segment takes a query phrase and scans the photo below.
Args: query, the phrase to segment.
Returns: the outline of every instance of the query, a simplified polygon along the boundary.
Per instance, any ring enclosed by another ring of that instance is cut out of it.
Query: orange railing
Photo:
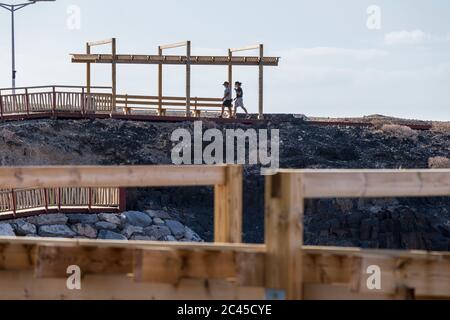
[[[32,117],[50,115],[56,116],[63,115],[106,115],[110,114],[137,115],[182,116],[188,115],[194,117],[207,116],[217,116],[221,106],[221,98],[190,97],[190,113],[187,113],[187,97],[165,97],[123,94],[115,96],[115,103],[110,87],[90,87],[89,91],[87,87],[77,86],[55,86],[18,87],[14,90],[7,88],[0,89],[0,119]]]
[[[32,215],[36,214],[56,212],[117,212],[125,210],[125,193],[124,189],[118,188],[24,188],[18,189],[0,190],[0,220]]]

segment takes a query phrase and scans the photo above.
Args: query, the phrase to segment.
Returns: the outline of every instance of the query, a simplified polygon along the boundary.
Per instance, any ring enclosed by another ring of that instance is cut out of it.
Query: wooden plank
[[[121,64],[153,64],[157,65],[161,64],[166,65],[186,65],[188,61],[190,61],[190,65],[207,65],[228,66],[230,63],[228,56],[191,56],[189,60],[187,56],[163,55],[164,56],[154,55],[118,55],[114,62]],[[261,61],[260,56],[238,57],[233,57],[230,64],[238,66],[259,66],[261,62],[265,66],[278,66],[279,62],[279,57],[264,57]],[[108,64],[113,62],[112,55],[80,54],[71,54],[72,58],[72,63],[99,63]]]
[[[187,58],[186,67],[186,116],[189,117],[191,116],[191,110],[190,112],[191,106],[191,41],[187,41],[186,44],[186,60]]]
[[[263,119],[264,117],[264,60],[264,48],[263,44],[260,44],[259,47],[260,58],[259,67],[259,90],[258,95],[259,93],[258,102],[258,119]]]
[[[242,251],[238,252],[234,251],[214,250],[177,250],[166,248],[141,250],[136,250],[134,273],[136,281],[142,281],[178,285],[182,280],[187,278],[192,279],[215,280],[220,279],[231,281],[241,286],[251,286],[255,287],[264,285],[264,262],[265,254],[251,251]]]
[[[304,247],[303,278],[305,284],[345,285],[354,293],[363,296],[388,295],[396,299],[405,293],[401,292],[406,289],[414,293],[415,298],[426,297],[450,297],[450,253],[445,253],[414,251],[372,250],[367,250],[347,248]],[[376,266],[380,268],[381,274],[381,289],[372,290],[367,285],[367,281],[371,273],[367,272],[369,266]]]
[[[72,265],[78,265],[84,274],[105,274],[128,273],[132,268],[133,254],[132,250],[121,248],[106,248],[84,247],[79,246],[73,247],[38,246],[37,253],[37,258],[35,270],[36,276],[40,278],[67,278],[67,268]]]
[[[99,46],[109,44],[114,42],[114,38],[110,39],[108,39],[97,41],[90,42],[88,43],[90,47],[95,46]]]
[[[117,167],[101,166],[87,166],[73,167],[67,166],[45,167],[14,167],[8,168],[4,167],[0,168],[0,189],[17,188],[25,188],[32,187],[37,188],[44,187],[48,188],[53,187],[131,187],[172,186],[204,186],[222,184],[225,182],[225,170],[226,166],[121,166]]]
[[[226,171],[226,177],[223,184],[218,184],[215,186],[214,199],[214,236],[215,242],[234,243],[238,243],[242,242],[242,228],[243,218],[242,214],[243,206],[242,201],[243,185],[243,170],[242,166],[232,165],[228,165]]]
[[[363,198],[374,197],[421,197],[444,196],[450,195],[450,170],[446,169],[440,170],[340,170],[320,170],[316,171],[304,170],[282,170],[279,172],[291,172],[301,176],[303,183],[302,188],[306,198],[322,198],[345,197]]]
[[[265,234],[265,241],[267,249],[266,262],[266,284],[268,288],[284,291],[287,299],[297,300],[302,299],[303,293],[302,275],[303,271],[302,258],[303,228],[303,219],[304,201],[299,186],[301,185],[300,176],[289,174],[279,174],[266,177]]]

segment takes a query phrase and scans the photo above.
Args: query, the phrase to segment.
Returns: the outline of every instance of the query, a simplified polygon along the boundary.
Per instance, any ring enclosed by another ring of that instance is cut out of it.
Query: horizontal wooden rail
[[[17,218],[25,216],[37,215],[42,213],[63,212],[95,212],[99,211],[104,212],[118,212],[124,208],[124,203],[125,199],[121,195],[123,191],[118,188],[32,188],[20,189],[0,190],[0,220],[7,219]]]
[[[103,188],[136,187],[163,187],[186,186],[214,186],[215,193],[214,210],[215,221],[222,222],[215,225],[215,242],[230,242],[237,243],[242,241],[242,166],[220,165],[217,166],[116,166],[112,167],[104,166],[88,166],[72,167],[68,166],[56,167],[0,167],[0,189],[41,188]]]
[[[450,170],[446,169],[440,170],[281,170],[280,173],[285,174],[291,174],[299,178],[301,182],[302,193],[305,198],[350,197],[356,198],[381,197],[421,197],[444,196],[450,195]]]
[[[266,245],[171,243],[133,241],[103,241],[62,239],[1,238],[0,243],[0,285],[10,284],[8,292],[1,295],[19,298],[41,298],[51,294],[55,297],[59,289],[53,285],[51,290],[32,290],[39,284],[62,282],[60,290],[64,290],[68,265],[78,265],[85,276],[81,293],[65,291],[65,299],[75,299],[88,296],[109,299],[113,297],[124,299],[134,297],[138,299],[161,298],[176,299],[182,290],[191,299],[210,299],[222,297],[241,299],[262,299],[266,298],[264,288],[269,287],[264,276],[266,269]],[[304,295],[305,299],[389,299],[402,298],[402,287],[415,288],[415,298],[444,298],[450,296],[449,284],[450,253],[411,251],[365,250],[353,248],[313,247],[305,246],[298,249],[303,253],[303,267]],[[366,283],[369,276],[366,271],[367,266],[375,264],[382,267],[382,289],[372,292],[367,288]],[[12,275],[21,280],[13,282],[9,281]],[[131,281],[123,282],[123,277],[131,277]],[[25,288],[29,288],[27,297],[23,296]],[[233,295],[243,289],[246,294]],[[21,276],[30,273],[36,277]],[[103,290],[107,287],[113,291]]]
[[[226,166],[120,166],[116,167],[100,166],[90,166],[72,167],[68,166],[56,167],[0,167],[0,189],[36,187],[38,188],[43,187],[47,188],[52,187],[144,187],[193,186],[200,186],[219,185],[225,183]]]
[[[172,112],[180,117],[180,111],[184,111],[183,118],[188,114],[193,117],[209,116],[218,112],[222,104],[220,98],[192,97],[188,101],[186,97],[165,96],[161,98],[154,96],[130,95],[116,95],[114,100],[112,93],[100,91],[110,87],[92,87],[89,94],[86,87],[66,86],[55,86],[49,87],[48,86],[23,88],[23,92],[18,88],[15,94],[5,94],[6,89],[0,90],[0,119],[23,119],[47,116],[58,117],[75,116],[79,118],[96,116],[101,117],[105,115],[116,116],[121,116],[120,111],[126,116],[131,116],[134,111],[139,111],[137,116],[168,116]],[[190,112],[186,113],[190,104]],[[37,88],[42,91],[32,91]],[[115,109],[113,106],[115,101]]]

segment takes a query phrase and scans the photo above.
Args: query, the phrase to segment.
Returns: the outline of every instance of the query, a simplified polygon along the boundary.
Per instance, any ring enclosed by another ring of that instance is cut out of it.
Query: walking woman
[[[237,110],[239,107],[243,109],[246,114],[246,119],[248,119],[251,117],[250,116],[247,110],[244,105],[243,98],[243,94],[242,83],[237,81],[236,83],[235,81],[235,89],[236,95],[234,107],[234,115],[236,118],[237,114]]]

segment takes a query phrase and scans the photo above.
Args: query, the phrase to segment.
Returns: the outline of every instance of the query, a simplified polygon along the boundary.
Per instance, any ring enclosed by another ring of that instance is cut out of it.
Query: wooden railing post
[[[26,112],[27,116],[31,115],[30,114],[29,96],[28,92],[28,88],[25,88],[25,96]]]
[[[13,210],[13,214],[14,218],[16,216],[17,208],[16,194],[14,190],[15,189],[11,189],[12,203]]]
[[[125,212],[126,210],[126,188],[119,188],[119,208],[118,206],[119,212]]]
[[[85,111],[85,90],[83,86],[81,96],[81,113],[83,116],[86,112]]]
[[[243,167],[236,165],[229,165],[225,167],[226,173],[226,180],[224,184],[215,186],[214,197],[214,238],[215,242],[226,243],[242,243],[242,222],[243,218],[242,211],[243,206],[242,202],[243,194]]]
[[[300,175],[287,173],[279,173],[275,175],[266,177],[265,203],[265,241],[267,253],[266,256],[266,288],[279,292],[276,296],[286,298],[290,300],[298,300],[303,298],[302,265],[303,223],[304,201],[302,193],[302,184]]]
[[[88,188],[88,207],[89,213],[92,209],[92,188]]]
[[[54,85],[52,88],[53,93],[52,98],[52,113],[54,117],[56,113],[56,106],[57,102],[56,93],[56,89]]]

